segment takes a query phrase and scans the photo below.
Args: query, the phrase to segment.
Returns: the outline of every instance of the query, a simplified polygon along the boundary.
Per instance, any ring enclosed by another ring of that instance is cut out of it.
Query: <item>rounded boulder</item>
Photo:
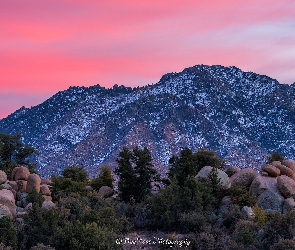
[[[286,159],[288,160],[285,160],[281,163],[290,169],[294,172],[295,172],[295,161],[291,159]]]
[[[51,192],[48,186],[49,185],[44,185],[46,184],[42,185],[41,184],[40,188],[42,195],[51,196]]]
[[[267,188],[266,182],[264,178],[268,178],[260,175],[257,175],[252,182],[250,186],[250,194],[255,196],[257,197],[263,193]]]
[[[0,170],[0,185],[6,182],[7,180],[7,175],[4,171]]]
[[[232,176],[230,177],[230,181],[233,186],[239,186],[250,187],[250,186],[252,182],[256,177],[258,174],[255,170],[248,168],[244,169],[243,169]]]
[[[107,186],[102,186],[99,190],[98,194],[103,197],[106,198],[112,196],[114,193],[113,189]]]
[[[261,170],[267,173],[268,175],[268,176],[272,177],[276,177],[280,175],[280,170],[276,167],[272,165],[268,164],[264,164],[261,168]]]
[[[277,165],[276,167],[280,170],[280,174],[283,175],[287,176],[294,180],[295,180],[295,172],[294,172],[289,168],[283,165]]]
[[[277,177],[277,185],[280,192],[285,198],[289,198],[291,197],[295,198],[295,181],[289,177],[285,175],[284,175]]]
[[[231,166],[229,167],[225,170],[225,173],[230,177],[235,174],[241,170],[239,167],[235,166]]]
[[[35,188],[37,192],[40,192],[40,188],[41,180],[39,176],[40,175],[34,174],[30,174],[27,181],[27,186],[26,191],[27,193],[31,193],[33,190]]]
[[[1,204],[3,208],[3,212],[5,210],[4,207],[6,207],[9,211],[13,219],[16,215],[16,208],[14,195],[12,191],[11,190],[3,189],[1,190],[0,191],[0,204]]]
[[[19,180],[23,180],[27,181],[28,177],[29,177],[30,173],[28,168],[24,167],[20,166],[22,167],[19,167],[16,171],[14,175],[14,179],[12,179],[16,181]]]
[[[227,174],[223,171],[219,169],[217,169],[217,178],[221,179],[220,180],[220,183],[223,188],[226,189],[230,188],[231,185],[230,180]],[[202,168],[195,177],[197,181],[198,180],[202,178],[207,179],[208,179],[209,176],[213,168],[214,167],[208,166],[206,166]]]

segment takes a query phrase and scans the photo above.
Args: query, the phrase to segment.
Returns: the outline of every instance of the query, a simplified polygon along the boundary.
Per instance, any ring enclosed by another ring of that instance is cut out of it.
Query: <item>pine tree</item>
[[[118,187],[122,200],[129,202],[133,199],[137,202],[142,201],[151,191],[152,185],[152,181],[159,179],[157,172],[154,168],[152,164],[152,158],[149,151],[145,146],[142,150],[136,147],[131,152],[128,148],[124,147],[122,151],[119,153],[119,157],[117,160],[118,166],[115,170],[115,172],[119,177]]]

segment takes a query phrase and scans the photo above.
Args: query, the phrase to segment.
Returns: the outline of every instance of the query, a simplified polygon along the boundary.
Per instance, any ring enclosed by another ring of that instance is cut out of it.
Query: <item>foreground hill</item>
[[[290,86],[280,84],[275,80],[268,77],[250,72],[244,72],[235,67],[230,67],[199,65],[185,69],[179,73],[171,73],[164,75],[157,84],[132,89],[121,86],[115,86],[109,90],[98,85],[90,87],[71,87],[65,91],[59,92],[41,104],[29,109],[23,107],[0,122],[0,131],[11,134],[20,133],[24,136],[26,144],[34,146],[40,153],[37,158],[39,172],[43,175],[50,175],[54,173],[60,173],[62,169],[73,164],[84,165],[92,176],[97,173],[99,167],[103,164],[115,166],[115,160],[123,146],[133,147],[137,145],[142,146],[148,146],[155,160],[156,167],[164,171],[172,154],[176,154],[184,147],[188,147],[194,151],[202,147],[213,150],[223,158],[231,165],[256,168],[263,163],[270,152],[279,152],[288,158],[295,158],[295,83]]]

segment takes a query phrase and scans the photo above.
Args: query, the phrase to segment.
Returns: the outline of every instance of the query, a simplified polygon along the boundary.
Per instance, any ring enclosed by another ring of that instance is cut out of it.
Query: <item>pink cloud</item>
[[[59,1],[55,0],[49,1],[38,0],[26,1],[11,0],[0,2],[0,92],[12,94],[25,93],[30,96],[23,105],[37,102],[39,96],[49,96],[72,85],[87,86],[98,84],[109,87],[115,84],[122,84],[133,86],[155,83],[165,73],[175,71],[197,64],[219,64],[227,66],[234,65],[244,70],[265,74],[278,79],[282,84],[295,82],[294,49],[295,1],[253,0],[249,1],[215,0],[202,1],[198,0],[179,0],[139,1],[131,0],[89,1],[75,0]],[[8,112],[1,102],[0,109],[3,114],[13,112],[17,105],[22,106],[20,102],[16,102]]]

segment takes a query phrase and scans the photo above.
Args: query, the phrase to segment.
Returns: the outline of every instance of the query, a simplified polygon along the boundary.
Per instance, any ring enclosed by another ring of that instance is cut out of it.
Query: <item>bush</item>
[[[112,172],[110,168],[105,166],[102,166],[99,173],[98,178],[92,179],[90,183],[91,187],[95,190],[99,191],[99,189],[103,186],[107,186],[111,188],[113,188],[113,185],[114,179],[112,175]]]
[[[53,185],[52,183],[53,187],[52,194],[53,200],[57,201],[60,197],[63,197],[68,195],[71,193],[78,193],[84,195],[86,195],[86,191],[85,187],[87,184],[87,182],[78,182],[74,181],[70,178],[65,178],[54,176],[51,178]]]
[[[224,221],[223,223],[226,228],[234,228],[235,225],[238,220],[243,218],[243,215],[240,208],[237,204],[230,204],[228,211],[223,217],[224,217]]]
[[[263,226],[266,222],[267,218],[266,214],[263,209],[257,206],[255,206],[253,207],[254,215],[254,222],[258,224],[259,226]]]
[[[272,247],[271,245],[270,250],[295,250],[295,240],[286,239],[282,239],[284,240],[280,240],[277,244],[276,242]]]
[[[250,221],[241,220],[236,224],[236,228],[234,233],[237,241],[243,244],[244,245],[248,246],[252,244],[253,244],[256,239],[256,236],[259,228],[258,227],[254,222]]]
[[[14,249],[10,246],[6,246],[2,241],[0,244],[0,249],[3,250],[12,250]]]
[[[278,161],[282,162],[284,159],[284,157],[279,153],[274,153],[276,152],[272,153],[267,157],[267,162],[270,163],[274,161]]]
[[[293,239],[293,238],[295,234],[295,211],[289,211],[289,212],[285,214],[281,214],[277,212],[267,214],[267,220],[265,224],[265,231],[264,236],[262,240],[263,242],[264,248],[268,248],[276,243],[277,243],[282,239]]]
[[[255,203],[255,198],[254,196],[250,194],[249,190],[245,187],[241,186],[236,186],[229,188],[227,191],[228,194],[231,198],[232,203],[237,204],[242,207],[244,206],[248,206],[250,207],[254,205]]]
[[[38,193],[36,189],[34,187],[32,191],[32,192],[26,196],[26,201],[33,204],[37,204],[40,208],[42,205],[42,204],[44,201],[45,200],[41,193]]]
[[[64,178],[68,178],[75,182],[87,182],[88,180],[88,174],[86,170],[85,170],[83,166],[70,166],[72,167],[65,168],[62,173],[62,175]]]
[[[17,232],[14,227],[10,218],[6,216],[0,218],[0,243],[1,243],[6,246],[9,246],[15,249],[16,249],[17,245]]]
[[[182,188],[186,179],[189,176],[193,177],[205,166],[210,166],[214,168],[222,168],[225,166],[225,162],[212,151],[207,150],[203,149],[199,149],[196,153],[192,153],[191,149],[185,148],[180,152],[180,156],[176,156],[174,155],[170,158],[169,163],[171,166],[168,173],[168,176],[171,181],[175,177]]]
[[[37,205],[37,203],[34,203],[33,206],[24,217],[24,222],[23,229],[20,233],[20,237],[21,241],[19,244],[22,249],[29,249],[35,246],[39,243],[42,243],[46,245],[51,245],[52,243],[53,236],[57,227],[58,221],[58,215],[54,209],[48,211],[44,210]]]

